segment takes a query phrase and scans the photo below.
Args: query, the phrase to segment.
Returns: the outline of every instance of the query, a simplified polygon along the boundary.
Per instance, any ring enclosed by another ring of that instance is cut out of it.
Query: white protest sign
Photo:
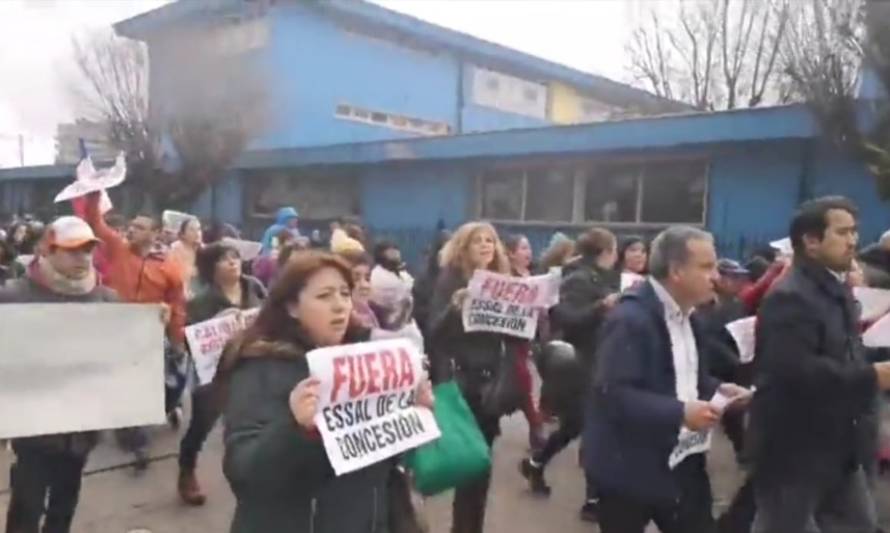
[[[506,276],[483,270],[476,270],[468,285],[468,296],[463,307],[462,318],[465,332],[488,331],[529,339],[533,339],[536,333],[540,311],[558,304],[560,278],[552,274],[522,278]]]
[[[864,287],[853,287],[854,296],[861,306],[862,312],[861,321],[873,321],[890,312],[890,290]]]
[[[755,345],[756,317],[752,316],[729,323],[725,326],[736,343],[739,353],[741,362],[746,364],[752,362],[755,356]]]
[[[4,439],[39,435],[153,425],[164,423],[164,333],[158,306],[140,304],[65,303],[61,304],[0,304],[0,336],[3,340],[3,348],[0,352],[0,438]]]
[[[862,336],[863,342],[866,347],[875,348],[886,348],[890,347],[890,314],[887,314],[872,325]]]
[[[725,395],[718,390],[710,401],[711,405],[720,412],[724,411],[733,404],[744,399],[751,397],[757,388],[753,387],[750,389],[745,389],[745,392],[732,397]]]
[[[27,268],[32,262],[35,256],[28,254],[23,254],[16,257],[16,262],[23,266]]]
[[[777,240],[770,243],[770,247],[778,251],[783,255],[788,256],[794,255],[792,243],[790,238],[786,238]]]
[[[185,327],[185,334],[195,366],[200,386],[212,382],[215,375],[219,360],[228,341],[241,331],[255,319],[258,310],[239,311],[233,308],[230,312],[220,313],[217,317]]]
[[[259,242],[257,242],[237,239],[226,237],[221,240],[222,244],[235,248],[238,252],[242,261],[251,261],[259,255],[263,245]]]
[[[321,381],[318,409],[315,421],[322,437],[327,454],[334,470],[338,476],[379,462],[434,440],[441,435],[432,411],[415,405],[415,394],[418,387],[426,378],[423,369],[423,356],[408,340],[398,339],[339,346],[313,350],[306,355],[311,375]]]
[[[79,163],[76,170],[76,180],[65,188],[55,197],[54,202],[57,203],[84,196],[93,192],[105,190],[118,186],[126,179],[126,163],[123,151],[116,158],[114,166],[107,169],[96,170],[89,155]],[[101,209],[104,213],[112,207],[107,194],[103,194]]]
[[[171,210],[165,210],[162,214],[163,230],[173,234],[178,234],[183,223],[189,220],[194,220],[198,218],[193,215]]]
[[[710,449],[712,434],[711,430],[694,431],[690,430],[684,426],[681,429],[677,444],[669,456],[668,465],[671,470],[681,463],[687,458],[695,454],[704,453]]]
[[[635,287],[640,284],[645,283],[646,279],[644,276],[631,272],[622,272],[621,275],[620,287],[620,291],[623,292],[627,290]]]

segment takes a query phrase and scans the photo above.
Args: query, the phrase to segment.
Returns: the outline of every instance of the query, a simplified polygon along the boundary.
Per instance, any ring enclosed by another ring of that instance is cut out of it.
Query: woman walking
[[[500,430],[499,423],[501,417],[519,408],[521,402],[519,398],[497,398],[490,393],[495,389],[507,390],[512,387],[492,387],[499,380],[512,381],[514,391],[518,391],[514,362],[517,341],[505,335],[487,332],[465,332],[460,312],[467,295],[467,285],[475,270],[485,270],[508,275],[511,269],[504,248],[494,228],[488,223],[474,222],[460,227],[442,250],[442,269],[433,296],[428,327],[430,332],[429,346],[434,381],[444,381],[454,376],[489,445],[493,443]],[[482,533],[491,474],[487,474],[472,482],[456,489],[453,507],[452,533]],[[515,405],[509,405],[509,400],[515,400]]]
[[[387,482],[394,466],[392,461],[384,461],[341,476],[335,476],[314,421],[319,401],[320,382],[310,376],[305,355],[313,349],[366,340],[369,332],[351,326],[352,300],[352,274],[348,265],[340,258],[322,252],[305,252],[290,262],[272,289],[256,320],[223,356],[217,379],[226,397],[224,472],[238,501],[231,529],[233,533],[284,533],[297,531],[319,533],[371,533],[388,531],[387,517],[388,501]],[[428,382],[419,392],[417,403],[429,407],[433,404]]]
[[[266,296],[266,291],[258,280],[242,274],[242,262],[239,252],[233,247],[220,243],[215,243],[204,248],[197,254],[197,271],[204,288],[187,306],[187,323],[191,325],[234,311],[258,308]],[[180,444],[178,492],[183,503],[193,506],[203,505],[206,499],[195,472],[199,453],[220,415],[220,409],[211,384],[196,387],[192,394],[192,413],[189,426]]]

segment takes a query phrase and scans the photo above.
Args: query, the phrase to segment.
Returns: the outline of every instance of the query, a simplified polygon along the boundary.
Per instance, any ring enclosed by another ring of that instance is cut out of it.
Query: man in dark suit
[[[642,533],[651,520],[665,533],[707,533],[713,530],[712,497],[704,457],[710,443],[710,429],[720,420],[721,406],[710,401],[718,391],[726,398],[740,399],[748,392],[734,384],[721,384],[708,373],[700,329],[693,308],[714,299],[714,285],[718,277],[716,253],[711,235],[691,227],[672,227],[661,234],[652,242],[649,270],[652,278],[638,290],[627,293],[605,321],[597,354],[599,365],[588,410],[584,435],[585,467],[598,488],[600,496],[600,524],[602,533]]]
[[[795,251],[792,270],[776,284],[763,303],[758,316],[755,374],[756,395],[752,403],[749,433],[757,507],[753,531],[757,533],[815,533],[852,532],[872,533],[877,530],[874,504],[863,469],[875,460],[878,391],[890,389],[890,363],[869,363],[865,356],[859,331],[859,311],[846,278],[855,256],[858,238],[855,206],[845,198],[829,197],[804,203],[791,223],[790,236]]]

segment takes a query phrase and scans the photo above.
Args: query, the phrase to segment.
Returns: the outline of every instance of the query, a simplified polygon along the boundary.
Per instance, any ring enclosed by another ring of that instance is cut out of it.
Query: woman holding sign
[[[220,243],[216,243],[199,250],[196,261],[199,278],[205,289],[187,304],[187,317],[188,325],[200,323],[226,313],[258,308],[266,296],[266,292],[259,280],[242,274],[240,256],[236,248]],[[216,402],[211,385],[196,386],[192,394],[192,415],[188,429],[181,442],[179,455],[180,471],[178,481],[178,493],[185,504],[195,506],[203,505],[206,499],[195,473],[198,456],[208,435],[219,418],[220,408]]]
[[[306,252],[290,262],[273,287],[256,320],[223,355],[215,382],[221,386],[225,397],[225,447],[224,472],[237,499],[237,506],[231,529],[233,533],[261,532],[368,533],[388,531],[388,499],[387,484],[395,464],[391,461],[383,461],[336,477],[315,423],[320,399],[320,380],[310,377],[306,354],[316,348],[337,346],[368,339],[368,332],[351,325],[353,283],[349,266],[341,259],[326,253]],[[429,407],[433,404],[428,388],[417,396],[417,403]]]
[[[532,350],[532,342],[521,342],[517,344],[516,363],[517,378],[522,389],[523,397],[522,410],[529,426],[529,444],[532,449],[537,449],[543,444],[542,431],[542,418],[535,403],[533,395],[533,379],[529,367]],[[517,234],[508,236],[505,242],[507,252],[511,265],[511,275],[518,277],[531,277],[532,269],[533,251],[527,237]],[[540,319],[543,323],[546,319],[546,313],[542,313]]]
[[[490,392],[503,389],[497,385],[512,382],[514,392],[518,390],[515,368],[512,363],[518,341],[503,334],[487,332],[465,332],[462,319],[462,308],[468,294],[467,286],[475,270],[487,270],[506,275],[510,274],[510,264],[504,248],[494,228],[488,223],[472,222],[460,227],[441,252],[442,270],[434,293],[430,310],[430,354],[434,382],[455,378],[488,443],[492,444],[499,432],[499,418],[520,407],[521,400],[517,398],[511,410]],[[483,529],[487,496],[491,476],[487,475],[477,481],[456,489],[453,507],[453,533],[480,533]]]

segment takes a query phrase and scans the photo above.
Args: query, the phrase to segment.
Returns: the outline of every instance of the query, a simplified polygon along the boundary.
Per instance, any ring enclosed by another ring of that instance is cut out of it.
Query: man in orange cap
[[[17,459],[10,472],[11,495],[7,513],[7,532],[38,532],[41,519],[45,517],[42,532],[65,533],[69,531],[79,497],[82,472],[90,452],[97,442],[96,431],[53,435],[47,435],[15,439],[12,444]],[[118,301],[114,291],[99,284],[91,256],[99,241],[88,224],[76,217],[60,217],[49,226],[34,261],[30,264],[26,277],[11,281],[0,293],[0,304],[15,303],[104,303]]]

